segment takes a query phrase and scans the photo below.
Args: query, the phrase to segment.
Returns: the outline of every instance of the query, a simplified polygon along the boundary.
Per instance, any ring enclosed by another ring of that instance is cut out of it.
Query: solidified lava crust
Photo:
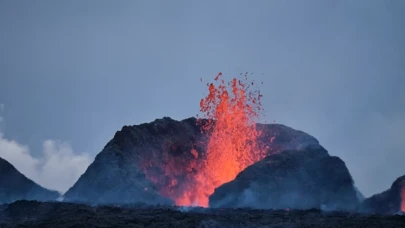
[[[165,207],[140,205],[104,206],[94,207],[82,204],[50,202],[24,201],[18,201],[14,203],[0,206],[0,227],[118,227],[315,227],[365,227],[372,228],[376,227],[393,228],[405,227],[405,216],[393,215],[386,216],[380,215],[365,215],[342,212],[325,213],[319,210],[263,210],[241,209],[209,209],[199,208],[189,209],[178,207]]]

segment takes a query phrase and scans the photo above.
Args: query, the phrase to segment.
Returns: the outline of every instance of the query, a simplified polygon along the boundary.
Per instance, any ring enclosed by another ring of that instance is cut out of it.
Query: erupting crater
[[[166,187],[160,188],[160,194],[175,201],[176,205],[183,206],[197,206],[208,207],[208,199],[217,187],[234,179],[243,169],[264,157],[266,148],[259,146],[258,139],[260,132],[256,127],[256,123],[263,111],[260,100],[262,96],[258,89],[254,90],[255,83],[248,80],[248,74],[241,75],[244,79],[239,80],[235,78],[228,82],[223,79],[220,72],[215,78],[213,83],[207,83],[208,95],[200,101],[200,109],[203,118],[197,117],[197,124],[202,135],[207,135],[206,142],[198,142],[206,145],[200,146],[204,151],[198,150],[193,142],[193,146],[186,148],[174,143],[168,146],[170,154],[176,154],[192,158],[184,162],[181,158],[167,161],[164,170],[164,175],[172,177]],[[145,170],[146,176],[156,184],[160,185],[162,180],[156,177],[157,175]],[[186,175],[181,184],[179,188],[179,175]],[[187,155],[182,155],[182,151],[189,151]]]
[[[143,202],[149,204],[174,204],[184,206],[201,206],[206,207],[211,204],[211,197],[218,189],[226,183],[234,180],[243,170],[266,157],[287,150],[303,151],[311,146],[320,147],[318,140],[307,133],[279,124],[265,124],[257,123],[263,112],[260,100],[262,96],[258,90],[255,83],[247,80],[248,74],[242,75],[240,80],[234,78],[228,81],[219,73],[213,82],[207,84],[208,94],[200,101],[201,117],[184,119],[180,121],[165,117],[146,123],[129,126],[123,126],[106,145],[86,171],[70,189],[64,194],[65,200],[69,201],[104,204],[115,204],[135,202]]]

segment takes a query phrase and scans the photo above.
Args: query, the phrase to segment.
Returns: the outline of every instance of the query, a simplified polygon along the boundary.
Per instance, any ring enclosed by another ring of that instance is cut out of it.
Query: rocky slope
[[[215,207],[236,207],[269,208],[283,209],[290,208],[304,209],[319,208],[333,210],[354,210],[359,202],[357,195],[357,191],[353,184],[353,180],[344,162],[338,157],[330,156],[324,148],[318,145],[312,145],[300,150],[288,150],[268,156],[262,160],[248,167],[243,171],[232,181],[218,187],[210,197],[210,206]]]
[[[129,203],[138,201],[150,203],[170,203],[169,196],[181,195],[187,184],[192,183],[201,163],[204,159],[208,137],[204,132],[202,134],[195,118],[190,118],[180,121],[166,117],[149,123],[132,126],[124,126],[96,157],[94,161],[74,185],[65,195],[65,201],[78,201],[94,203]],[[269,148],[269,154],[288,149],[300,149],[310,145],[319,145],[318,141],[313,137],[303,132],[278,124],[258,124],[256,128],[263,132],[259,139],[262,145]]]
[[[25,176],[17,170],[14,166],[4,159],[0,158],[0,204],[13,202],[17,200],[25,199],[32,200],[42,200],[40,201],[56,200],[61,195],[56,191],[49,190],[40,186]]]
[[[367,213],[383,213],[390,214],[397,213],[401,211],[401,205],[402,199],[404,202],[404,210],[405,208],[405,175],[400,177],[395,180],[390,188],[382,193],[376,194],[370,197],[365,199],[360,206],[359,211]],[[401,198],[401,194],[403,194],[403,199]]]

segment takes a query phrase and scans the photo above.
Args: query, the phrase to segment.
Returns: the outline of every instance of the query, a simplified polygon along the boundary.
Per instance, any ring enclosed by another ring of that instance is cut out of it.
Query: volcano
[[[394,214],[400,212],[405,213],[405,175],[396,179],[388,190],[378,194],[376,194],[364,200],[360,206],[360,211],[367,213]]]
[[[208,206],[208,196],[213,193],[215,188],[205,196],[207,200],[199,203],[195,201],[200,195],[195,190],[204,171],[203,167],[207,158],[207,148],[209,137],[208,133],[202,132],[198,124],[200,120],[194,117],[179,121],[165,117],[149,123],[131,126],[124,126],[113,138],[96,157],[94,161],[80,178],[64,195],[65,200],[70,201],[97,203],[125,203],[142,202],[155,204],[168,203],[174,203],[178,205],[191,205]],[[319,145],[319,141],[307,133],[279,124],[257,124],[256,128],[262,132],[257,141],[264,147],[268,147],[266,154],[270,155],[284,150],[293,149],[299,150],[311,145]]]
[[[246,168],[263,160],[268,156],[274,155],[284,151],[291,151],[301,157],[306,153],[306,149],[320,147],[319,143],[314,137],[302,132],[280,124],[257,124],[264,113],[261,102],[262,95],[255,82],[248,80],[248,74],[241,74],[242,79],[233,79],[226,83],[221,72],[212,83],[207,83],[208,93],[200,102],[200,110],[203,116],[179,121],[166,117],[154,121],[150,123],[131,126],[124,126],[105,147],[77,182],[65,195],[65,200],[76,201],[89,201],[93,203],[129,203],[135,201],[150,203],[172,203],[183,206],[201,206],[206,207],[210,204],[209,199],[219,186],[232,181]],[[349,185],[353,185],[350,174],[345,176]],[[347,175],[345,164],[338,166]],[[298,168],[304,160],[300,160],[297,164]],[[322,155],[326,155],[321,150],[317,150]],[[275,173],[266,173],[266,175],[275,175]]]
[[[4,159],[0,158],[0,204],[14,202],[14,201],[24,199],[31,200],[52,201],[57,199],[61,195],[56,191],[46,189],[42,187],[19,172],[14,166]]]

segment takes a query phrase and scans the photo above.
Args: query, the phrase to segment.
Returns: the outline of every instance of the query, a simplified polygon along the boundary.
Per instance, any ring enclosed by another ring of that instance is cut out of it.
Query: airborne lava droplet
[[[216,76],[214,80],[217,81],[218,80],[221,75],[222,77],[222,73],[220,71],[217,76]]]
[[[208,93],[200,102],[200,110],[205,121],[197,116],[197,121],[201,132],[208,137],[208,141],[204,140],[198,143],[200,148],[204,144],[205,151],[197,151],[197,147],[186,151],[182,145],[170,142],[163,146],[166,152],[156,155],[152,149],[140,164],[148,179],[154,183],[162,196],[173,199],[178,206],[197,206],[208,207],[208,199],[217,187],[234,179],[243,169],[264,157],[269,146],[259,145],[257,138],[261,135],[255,124],[263,114],[260,100],[262,96],[259,90],[254,90],[257,83],[253,84],[247,80],[247,73],[239,75],[242,80],[234,78],[228,82],[220,72],[214,79],[214,83],[207,83]],[[164,165],[154,163],[154,156],[161,156]],[[178,156],[184,152],[184,157]]]
[[[234,179],[243,169],[264,157],[256,141],[259,133],[256,129],[255,124],[262,110],[260,99],[262,97],[259,91],[247,91],[252,83],[240,81],[235,78],[226,84],[224,80],[217,81],[222,74],[220,72],[214,79],[217,85],[213,83],[207,84],[209,92],[207,96],[200,101],[200,110],[209,121],[200,125],[202,132],[209,132],[209,139],[207,149],[207,156],[202,167],[196,178],[197,185],[184,194],[182,198],[176,199],[176,204],[185,206],[196,205],[206,207],[208,206],[208,197],[214,192],[215,188]],[[246,74],[244,79],[247,80]]]

